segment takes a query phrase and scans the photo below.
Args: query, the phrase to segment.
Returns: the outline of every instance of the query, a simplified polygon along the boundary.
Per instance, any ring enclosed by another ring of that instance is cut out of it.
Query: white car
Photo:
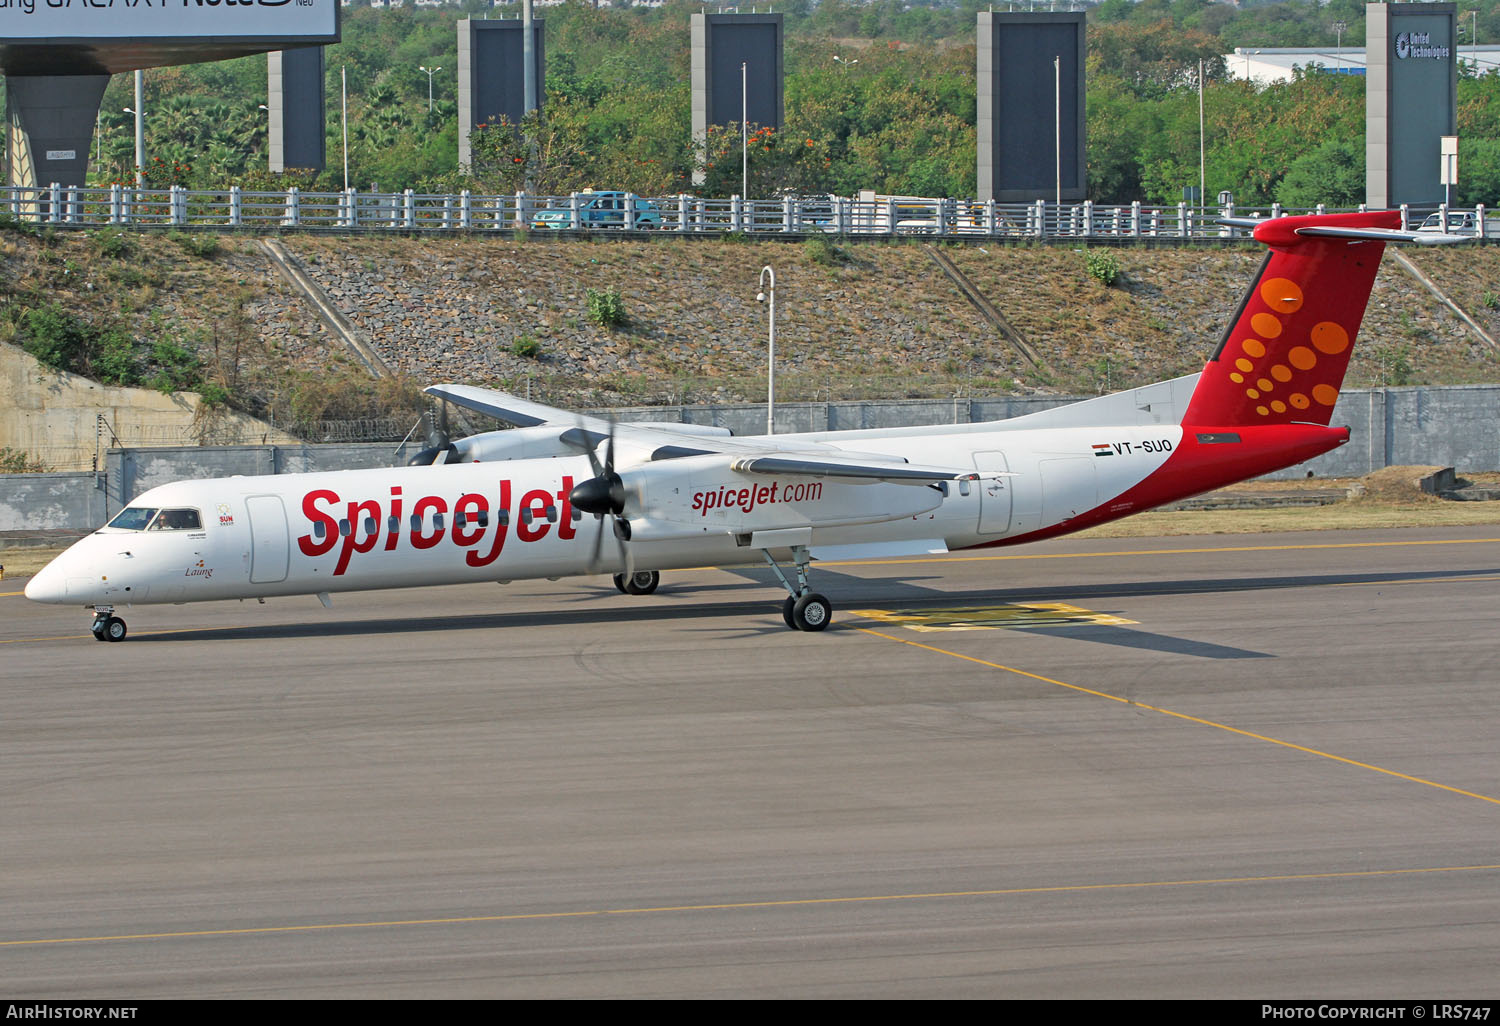
[[[1416,230],[1420,232],[1433,232],[1457,235],[1476,235],[1476,222],[1472,212],[1450,212],[1447,216],[1445,227],[1442,212],[1430,214]]]

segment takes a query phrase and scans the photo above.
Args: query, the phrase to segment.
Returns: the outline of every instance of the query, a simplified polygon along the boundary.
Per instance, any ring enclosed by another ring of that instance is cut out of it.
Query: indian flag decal
[[[1108,456],[1113,454],[1113,450],[1109,444],[1097,443],[1092,446],[1095,456]]]

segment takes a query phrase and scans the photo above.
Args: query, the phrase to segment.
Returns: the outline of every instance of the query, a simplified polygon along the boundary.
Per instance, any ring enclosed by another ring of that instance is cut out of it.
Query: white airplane
[[[150,490],[36,574],[24,591],[34,601],[92,607],[96,638],[120,642],[127,634],[117,606],[313,594],[327,606],[334,592],[611,573],[619,590],[640,595],[656,590],[661,570],[767,562],[788,592],[782,615],[792,629],[821,632],[831,622],[832,604],[807,584],[813,560],[933,552],[1015,544],[1072,532],[1305,461],[1349,441],[1349,429],[1328,426],[1386,241],[1461,242],[1460,236],[1398,231],[1399,215],[1390,211],[1239,222],[1271,250],[1203,372],[1006,421],[963,425],[744,437],[690,425],[613,423],[476,387],[437,384],[427,392],[515,426],[451,442],[442,436],[405,468],[183,481]]]

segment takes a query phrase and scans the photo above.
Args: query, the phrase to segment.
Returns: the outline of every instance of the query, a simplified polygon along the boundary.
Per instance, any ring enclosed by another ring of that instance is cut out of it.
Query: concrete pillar
[[[326,167],[326,98],[324,86],[324,46],[268,53],[268,147],[269,171],[281,174],[289,169],[312,169],[320,172]]]
[[[54,183],[71,186],[84,186],[100,106],[109,75],[63,75],[59,76],[6,76],[7,109],[6,156],[7,184],[31,187]]]

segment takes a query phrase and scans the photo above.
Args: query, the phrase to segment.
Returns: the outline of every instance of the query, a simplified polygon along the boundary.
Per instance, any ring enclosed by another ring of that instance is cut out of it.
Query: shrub
[[[101,256],[113,259],[121,259],[127,257],[130,253],[130,241],[125,232],[119,229],[98,231],[93,238],[94,247]]]
[[[24,452],[13,448],[5,447],[0,449],[0,474],[13,474],[46,473],[50,468],[39,459],[34,459]]]
[[[824,236],[814,236],[805,240],[803,246],[805,254],[811,262],[824,266],[834,266],[842,261],[843,253]]]
[[[510,348],[511,353],[518,357],[534,360],[539,359],[541,352],[540,343],[534,335],[527,333],[516,338]]]
[[[626,319],[623,301],[617,289],[612,287],[601,290],[590,288],[586,289],[586,297],[589,317],[596,324],[607,329],[623,324]]]
[[[57,371],[79,372],[86,355],[88,326],[56,303],[48,303],[42,306],[29,310],[22,316],[19,333],[22,348],[44,365]]]
[[[180,246],[191,255],[206,259],[211,259],[219,253],[219,239],[215,235],[203,233],[187,233],[174,230],[168,233],[168,238]]]
[[[1116,282],[1120,274],[1120,267],[1118,259],[1112,251],[1090,249],[1085,251],[1084,260],[1087,274],[1107,287],[1112,287]]]

